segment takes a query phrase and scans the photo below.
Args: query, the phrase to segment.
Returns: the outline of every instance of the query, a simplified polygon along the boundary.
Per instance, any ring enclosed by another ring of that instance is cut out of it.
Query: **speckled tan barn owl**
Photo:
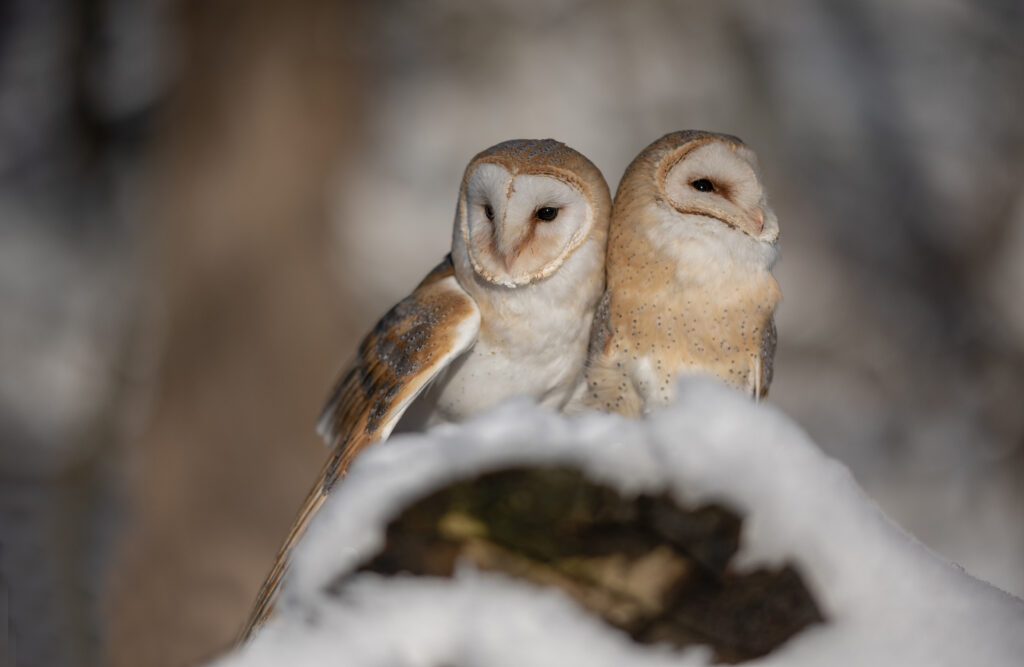
[[[604,287],[604,266],[611,197],[601,172],[585,156],[555,140],[514,140],[498,144],[476,155],[466,168],[459,192],[451,252],[412,293],[387,312],[362,342],[356,357],[342,374],[320,418],[318,430],[334,450],[307,499],[260,594],[244,635],[248,637],[269,614],[293,547],[353,457],[367,445],[386,438],[394,430],[417,430],[438,422],[458,421],[520,394],[560,409],[582,380],[593,314]]]
[[[766,201],[754,153],[736,137],[697,131],[683,131],[666,135],[643,150],[628,167],[617,190],[609,232],[606,291],[595,318],[587,376],[587,405],[636,417],[673,398],[677,377],[690,374],[711,375],[760,399],[767,392],[771,379],[776,337],[773,314],[781,292],[770,271],[777,257],[778,222]]]

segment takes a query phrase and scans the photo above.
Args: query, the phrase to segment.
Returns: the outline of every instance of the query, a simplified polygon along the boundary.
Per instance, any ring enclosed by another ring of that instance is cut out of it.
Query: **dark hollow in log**
[[[537,584],[559,588],[590,612],[643,644],[668,643],[680,648],[698,644],[712,647],[716,661],[735,663],[765,655],[805,627],[825,620],[794,566],[738,573],[728,566],[738,549],[742,517],[719,503],[683,508],[668,494],[625,496],[610,487],[586,479],[579,470],[562,467],[521,467],[486,473],[470,480],[453,483],[410,505],[387,526],[385,547],[351,574],[332,583],[331,592],[341,593],[349,580],[360,572],[450,577],[457,562],[469,562],[484,571],[498,572]]]

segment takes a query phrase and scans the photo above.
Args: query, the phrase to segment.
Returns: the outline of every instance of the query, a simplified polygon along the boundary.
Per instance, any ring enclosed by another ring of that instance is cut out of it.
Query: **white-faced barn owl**
[[[367,445],[386,438],[401,421],[401,430],[422,428],[438,422],[459,421],[513,396],[525,396],[561,409],[582,380],[593,314],[604,287],[604,266],[611,197],[602,173],[583,155],[555,140],[514,140],[498,144],[476,155],[467,166],[459,191],[451,253],[404,299],[387,312],[362,342],[355,358],[343,372],[319,419],[318,430],[333,450],[302,508],[254,607],[243,638],[247,638],[268,617],[294,545],[354,456]]]
[[[685,130],[666,135],[643,150],[628,167],[617,190],[609,232],[605,293],[595,317],[584,401],[585,405],[636,417],[673,398],[677,377],[690,374],[711,375],[758,398],[765,395],[771,380],[776,339],[773,312],[782,294],[770,271],[777,257],[778,222],[766,201],[754,153],[735,136]]]

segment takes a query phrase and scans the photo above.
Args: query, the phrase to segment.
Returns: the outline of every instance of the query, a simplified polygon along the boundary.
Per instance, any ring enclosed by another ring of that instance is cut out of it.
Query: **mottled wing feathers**
[[[344,473],[352,459],[366,446],[387,437],[411,403],[448,364],[472,346],[480,329],[480,315],[476,304],[457,282],[450,255],[425,278],[411,295],[400,302],[387,313],[361,343],[355,360],[349,365],[331,394],[318,422],[318,431],[332,447],[331,455],[306,500],[257,599],[242,639],[248,638],[268,617],[294,546],[336,482]]]
[[[754,390],[756,399],[764,398],[767,394],[773,378],[773,366],[777,343],[777,329],[773,318],[768,318],[761,341],[760,356],[759,354],[760,369],[758,386]]]
[[[386,438],[410,403],[439,371],[473,344],[479,331],[480,315],[475,303],[455,280],[452,262],[449,256],[424,279],[411,295],[392,308],[361,343],[356,360],[342,376],[327,402],[318,422],[318,432],[332,446],[341,445],[344,450],[358,449],[366,443]]]

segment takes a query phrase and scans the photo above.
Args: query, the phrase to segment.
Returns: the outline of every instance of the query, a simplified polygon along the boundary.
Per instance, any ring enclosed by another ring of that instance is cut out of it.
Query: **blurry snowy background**
[[[556,137],[590,156],[614,188],[627,163],[649,142],[669,131],[695,127],[737,134],[757,151],[782,230],[780,341],[771,399],[844,463],[883,509],[930,547],[996,586],[1024,595],[1024,6],[1014,0],[683,2],[405,0],[369,7],[323,0],[4,0],[0,5],[0,587],[0,640],[25,665],[185,665],[213,654],[231,641],[325,452],[311,428],[329,384],[364,330],[432,267],[448,247],[457,186],[467,159],[483,147],[514,137]]]

